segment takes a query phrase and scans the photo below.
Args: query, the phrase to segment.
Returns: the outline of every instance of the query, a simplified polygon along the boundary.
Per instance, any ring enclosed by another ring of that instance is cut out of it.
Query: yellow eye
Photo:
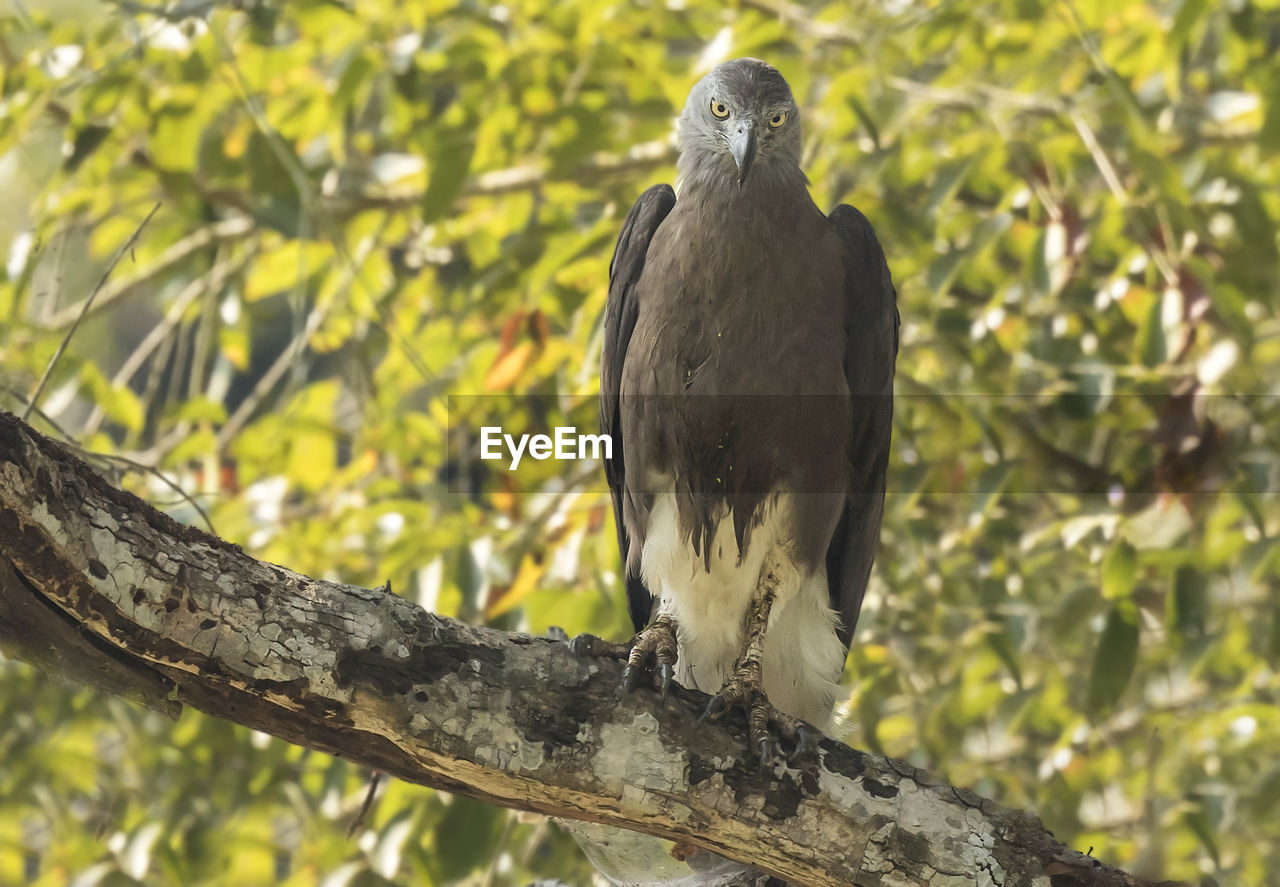
[[[787,118],[787,113],[778,113],[771,118],[768,123],[771,128],[779,128],[784,124]]]
[[[729,114],[729,110],[726,105],[722,102],[717,101],[713,99],[710,104],[710,109],[713,116],[719,119],[725,119]]]

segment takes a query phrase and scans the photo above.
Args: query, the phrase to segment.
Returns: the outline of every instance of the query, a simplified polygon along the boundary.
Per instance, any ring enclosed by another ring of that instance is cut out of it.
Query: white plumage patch
[[[838,616],[830,607],[825,568],[807,574],[796,566],[786,534],[791,495],[777,496],[765,509],[762,523],[752,531],[746,554],[739,560],[731,512],[720,521],[711,547],[710,566],[680,534],[674,493],[659,494],[650,513],[641,561],[641,575],[646,585],[659,599],[659,611],[673,615],[679,627],[676,678],[681,684],[714,694],[731,674],[744,644],[746,617],[766,561],[783,575],[765,637],[762,670],[765,690],[771,703],[783,712],[825,728],[830,716],[847,651],[837,635]]]

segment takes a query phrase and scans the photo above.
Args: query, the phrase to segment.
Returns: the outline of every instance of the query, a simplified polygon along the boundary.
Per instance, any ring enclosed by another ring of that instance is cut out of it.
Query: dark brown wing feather
[[[870,222],[855,207],[840,205],[828,216],[842,240],[845,271],[848,346],[846,357],[846,375],[853,402],[854,431],[851,458],[853,479],[847,503],[826,556],[831,605],[841,616],[840,636],[846,645],[850,644],[878,545],[883,511],[893,412],[892,398],[894,369],[898,348],[899,315],[896,305],[896,294],[885,257]]]
[[[606,309],[601,374],[601,428],[612,440],[612,458],[606,461],[606,477],[611,490],[618,540],[625,572],[629,611],[637,632],[649,622],[653,598],[639,576],[628,567],[629,536],[624,521],[625,467],[619,409],[622,368],[638,312],[635,287],[643,270],[648,249],[654,233],[673,208],[676,200],[674,190],[666,184],[650,187],[636,202],[625,220],[610,265],[610,282]]]

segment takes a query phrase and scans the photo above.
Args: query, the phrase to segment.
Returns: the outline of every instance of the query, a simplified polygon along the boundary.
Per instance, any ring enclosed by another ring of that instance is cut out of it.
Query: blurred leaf
[[[968,157],[946,163],[938,168],[932,187],[926,211],[931,214],[935,214],[952,197],[963,182],[974,164],[976,157]]]
[[[1215,830],[1204,810],[1202,808],[1183,814],[1186,822],[1210,856],[1215,866],[1220,866],[1220,858],[1215,835]]]
[[[1168,622],[1172,630],[1185,637],[1192,638],[1200,637],[1205,633],[1208,608],[1208,582],[1204,574],[1194,567],[1188,565],[1177,568],[1174,574],[1171,593],[1168,599]]]
[[[247,279],[244,292],[245,298],[251,302],[295,287],[299,281],[304,281],[323,267],[333,252],[323,243],[288,240],[277,248],[265,253],[257,258]]]
[[[475,149],[475,142],[465,132],[455,131],[445,135],[435,143],[429,161],[429,182],[422,199],[422,214],[424,222],[432,222],[448,213],[467,180],[467,176]]]
[[[1265,775],[1258,783],[1253,799],[1253,807],[1256,815],[1263,816],[1269,816],[1280,807],[1280,768],[1275,768]]]
[[[1155,367],[1164,363],[1168,356],[1168,348],[1165,337],[1164,327],[1162,321],[1163,299],[1157,298],[1152,300],[1138,332],[1136,341],[1139,359],[1144,366]]]
[[[530,555],[526,555],[523,559],[514,581],[504,593],[491,600],[485,612],[485,618],[492,620],[508,612],[523,603],[526,597],[536,589],[539,581],[546,570],[546,566]]]
[[[535,342],[525,341],[517,344],[509,351],[499,357],[491,367],[484,380],[484,390],[492,392],[510,391],[537,355],[538,347]]]
[[[987,640],[993,650],[1008,670],[1016,685],[1021,689],[1023,680],[1016,651],[1006,631],[1000,631],[987,634]]]
[[[1203,15],[1208,5],[1207,0],[1183,0],[1174,19],[1173,25],[1169,33],[1169,42],[1173,45],[1180,45],[1185,42],[1191,29]]]
[[[81,366],[80,375],[93,400],[110,420],[117,422],[127,430],[138,431],[142,428],[145,420],[145,407],[136,394],[126,386],[112,385],[95,365],[87,363]]]
[[[1086,711],[1092,715],[1097,715],[1114,706],[1120,699],[1131,680],[1137,660],[1139,637],[1136,608],[1129,602],[1121,601],[1113,605],[1109,611],[1095,650],[1086,699]]]
[[[504,815],[500,809],[466,798],[456,797],[451,801],[443,821],[434,829],[433,840],[439,851],[434,860],[439,879],[446,882],[459,879],[475,868],[491,859],[495,844],[501,833]]]
[[[1130,595],[1136,578],[1138,563],[1137,553],[1133,546],[1123,539],[1118,539],[1111,547],[1101,563],[1101,588],[1103,596],[1111,601],[1126,598]]]
[[[200,119],[189,109],[164,112],[156,118],[155,134],[150,144],[152,161],[161,169],[178,172],[188,172],[195,169],[200,133]]]

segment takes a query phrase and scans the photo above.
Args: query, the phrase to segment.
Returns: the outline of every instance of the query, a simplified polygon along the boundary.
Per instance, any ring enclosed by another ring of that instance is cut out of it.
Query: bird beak
[[[729,146],[738,170],[738,182],[740,189],[744,184],[757,153],[757,137],[755,125],[748,124],[729,136]]]

